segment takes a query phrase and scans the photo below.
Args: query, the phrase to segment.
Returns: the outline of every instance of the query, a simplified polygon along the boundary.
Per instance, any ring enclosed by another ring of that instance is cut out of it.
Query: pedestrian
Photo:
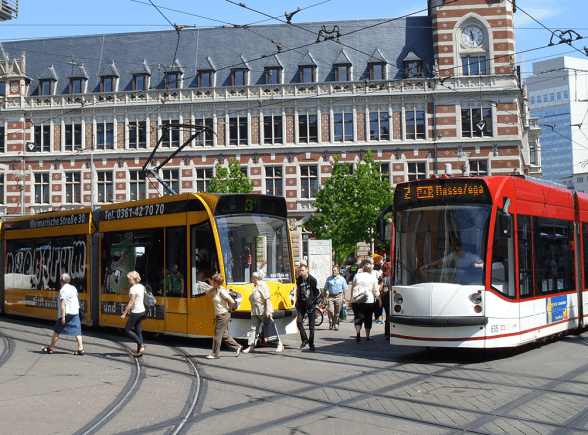
[[[229,334],[228,326],[231,316],[230,312],[234,309],[235,302],[225,287],[222,286],[224,279],[223,275],[217,273],[211,277],[212,287],[205,294],[213,296],[213,304],[216,316],[216,324],[212,347],[212,353],[205,358],[210,359],[218,359],[221,345],[224,342],[231,350],[236,352],[236,356],[239,356],[243,347],[236,342]]]
[[[361,257],[357,256],[355,258],[355,263],[350,266],[349,273],[348,273],[346,278],[347,282],[348,283],[352,282],[356,274],[359,270],[361,267]]]
[[[390,271],[391,267],[390,262],[384,262],[382,265],[382,283],[380,289],[380,293],[382,302],[382,306],[383,312],[382,317],[384,317],[385,333],[385,339],[390,339],[390,292],[391,288],[390,277]]]
[[[367,260],[361,264],[363,271],[357,273],[354,279],[351,287],[352,301],[352,307],[354,314],[354,323],[356,330],[356,341],[360,343],[361,337],[360,333],[362,325],[364,325],[366,340],[372,340],[370,333],[372,325],[372,318],[374,311],[374,303],[381,304],[381,299],[378,288],[378,281],[371,273],[374,266]],[[367,297],[363,302],[359,301],[359,295],[365,293]]]
[[[253,271],[251,281],[255,285],[249,297],[251,305],[251,316],[252,322],[248,336],[248,348],[242,353],[250,353],[254,352],[255,346],[266,319],[272,319],[273,309],[271,301],[270,289],[267,283],[263,281],[263,273]],[[278,353],[282,352],[284,348],[280,339],[276,351]]]
[[[142,321],[145,316],[144,297],[146,289],[141,283],[140,285],[141,278],[138,272],[132,271],[126,275],[131,285],[129,292],[129,301],[125,309],[121,315],[121,321],[128,315],[128,319],[124,331],[137,345],[137,353],[132,356],[138,357],[142,356],[146,348],[143,341],[142,332]]]
[[[296,280],[297,288],[296,300],[297,318],[297,324],[300,334],[301,340],[301,344],[300,348],[304,348],[308,344],[311,351],[315,350],[314,340],[315,324],[315,309],[320,293],[318,288],[316,279],[309,274],[308,267],[304,265],[299,267],[300,275]],[[307,336],[303,323],[307,315],[309,319],[309,335]]]
[[[308,265],[306,260],[302,259],[301,259],[297,268],[296,267],[295,275],[296,279],[298,279],[300,275],[300,271],[301,267],[305,266],[307,267]]]
[[[339,328],[340,315],[342,304],[346,304],[345,292],[348,287],[346,281],[339,273],[340,269],[336,264],[332,269],[332,276],[329,276],[326,281],[324,286],[325,292],[325,298],[328,302],[327,311],[329,319],[329,329],[338,330]]]
[[[78,350],[72,354],[77,355],[85,355],[82,340],[81,323],[79,315],[79,311],[80,307],[79,302],[78,291],[74,286],[70,284],[71,280],[71,276],[67,273],[63,273],[60,277],[61,288],[59,293],[58,318],[54,328],[54,333],[50,345],[42,348],[42,351],[48,354],[52,354],[60,334],[71,336],[75,336],[77,343]]]

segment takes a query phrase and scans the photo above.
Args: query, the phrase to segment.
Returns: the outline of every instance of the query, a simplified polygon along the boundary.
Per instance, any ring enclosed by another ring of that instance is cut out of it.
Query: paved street
[[[205,360],[211,348],[211,339],[192,340],[162,336],[147,336],[147,352],[140,361],[130,357],[129,340],[116,329],[84,330],[85,356],[73,356],[75,339],[61,338],[53,355],[45,355],[39,350],[51,340],[52,324],[11,317],[0,317],[0,367],[2,434],[188,434],[216,433],[317,434],[455,434],[459,433],[494,434],[557,434],[588,433],[588,333],[569,336],[549,344],[493,353],[434,349],[394,348],[383,340],[383,325],[374,324],[374,341],[356,343],[351,321],[345,322],[339,331],[330,331],[325,323],[317,330],[316,351],[300,350],[298,336],[284,337],[286,351],[276,355],[271,348],[260,348],[253,354],[236,356],[224,349],[219,360]]]

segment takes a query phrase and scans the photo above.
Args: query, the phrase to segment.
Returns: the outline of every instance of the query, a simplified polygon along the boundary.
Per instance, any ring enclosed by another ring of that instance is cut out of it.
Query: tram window
[[[190,251],[191,265],[191,296],[193,297],[204,294],[211,284],[210,279],[219,269],[214,236],[212,232],[210,222],[207,221],[191,227],[191,247]]]
[[[186,283],[185,279],[186,273],[185,261],[186,257],[186,229],[183,227],[166,228],[166,257],[166,267],[169,271],[169,281],[167,284],[167,296],[180,297],[186,297]]]
[[[534,246],[536,286],[537,293],[553,293],[571,290],[575,289],[574,260],[573,252],[570,248],[570,244],[573,240],[572,222],[558,219],[534,217]]]
[[[505,238],[501,237],[501,219],[502,213],[499,209],[496,220],[494,235],[492,257],[491,282],[492,287],[506,296],[511,297],[515,297],[515,287],[510,285],[509,274],[510,269],[509,264],[511,261],[509,247],[510,238]]]
[[[72,279],[71,284],[75,286],[79,293],[87,293],[88,268],[87,247],[85,236],[76,236],[14,240],[8,240],[6,246],[6,263],[5,282],[6,288],[49,290],[60,291],[60,274],[69,273]]]
[[[519,290],[521,298],[533,297],[533,253],[532,249],[533,243],[532,236],[531,217],[524,215],[518,215],[517,222],[519,261]]]
[[[158,293],[161,272],[164,266],[164,259],[161,254],[164,250],[164,231],[160,228],[142,230],[132,230],[120,232],[102,233],[101,280],[101,293],[127,294],[130,286],[126,275],[133,270],[137,271],[141,277],[141,284],[153,292]]]

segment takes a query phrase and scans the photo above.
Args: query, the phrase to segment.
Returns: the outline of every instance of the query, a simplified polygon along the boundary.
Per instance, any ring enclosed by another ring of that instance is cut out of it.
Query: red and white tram
[[[584,326],[588,312],[588,196],[521,176],[499,176],[482,178],[443,178],[413,181],[397,185],[394,196],[393,243],[392,251],[393,269],[391,303],[391,343],[396,345],[485,348],[512,347],[558,335]]]

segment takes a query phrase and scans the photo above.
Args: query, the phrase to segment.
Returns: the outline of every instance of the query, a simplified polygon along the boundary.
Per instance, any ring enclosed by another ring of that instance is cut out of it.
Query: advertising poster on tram
[[[567,295],[552,297],[546,299],[547,308],[546,311],[547,317],[546,321],[548,325],[549,324],[559,322],[568,319],[567,298]]]

